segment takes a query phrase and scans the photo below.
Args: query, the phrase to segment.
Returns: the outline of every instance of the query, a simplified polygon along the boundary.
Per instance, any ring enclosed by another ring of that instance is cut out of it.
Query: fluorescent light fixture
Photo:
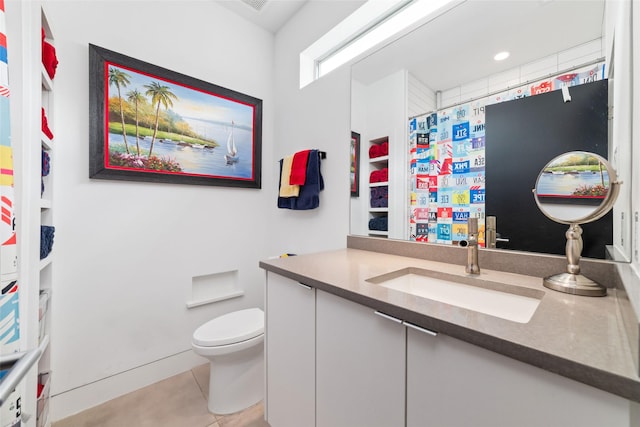
[[[454,6],[467,0],[370,0],[300,54],[300,84],[301,88],[341,66],[388,41],[394,37],[398,37],[424,23],[440,15]]]
[[[505,51],[497,53],[494,57],[494,60],[499,61],[501,61],[507,59],[510,55],[510,53],[506,51]]]

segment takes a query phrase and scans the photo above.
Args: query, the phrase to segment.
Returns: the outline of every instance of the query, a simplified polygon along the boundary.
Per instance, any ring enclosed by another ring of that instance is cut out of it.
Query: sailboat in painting
[[[239,158],[238,151],[235,144],[233,132],[234,123],[232,120],[232,124],[227,141],[227,154],[224,156],[227,164],[232,164],[238,162]]]

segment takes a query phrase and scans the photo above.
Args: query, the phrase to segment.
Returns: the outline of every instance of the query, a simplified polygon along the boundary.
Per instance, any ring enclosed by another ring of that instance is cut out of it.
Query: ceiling
[[[368,85],[398,70],[405,69],[433,90],[445,90],[514,68],[579,45],[603,37],[604,0],[468,0],[396,41],[354,64],[352,75],[354,79]],[[510,51],[511,55],[506,61],[498,62],[493,60],[493,55],[504,50]]]
[[[355,80],[368,85],[396,71],[407,69],[411,74],[433,90],[444,90],[508,70],[602,37],[605,0],[466,0],[439,17],[368,55],[353,65],[352,75]],[[219,4],[272,33],[276,33],[308,0],[216,0]],[[497,62],[492,59],[495,54],[503,50],[511,51],[511,56],[505,61]]]
[[[275,34],[308,0],[217,0],[217,2],[223,6],[257,25]]]

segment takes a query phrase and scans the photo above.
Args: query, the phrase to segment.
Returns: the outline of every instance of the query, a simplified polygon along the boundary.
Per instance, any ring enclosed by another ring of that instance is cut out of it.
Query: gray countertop
[[[543,287],[542,278],[506,272],[482,269],[479,279],[510,284],[544,293],[538,308],[528,323],[518,323],[383,287],[366,280],[373,277],[406,268],[420,268],[465,277],[464,266],[351,248],[261,261],[259,266],[264,269],[345,298],[425,328],[454,337],[634,401],[640,402],[640,378],[636,370],[620,310],[616,289],[609,289],[609,296],[592,298],[561,293]]]

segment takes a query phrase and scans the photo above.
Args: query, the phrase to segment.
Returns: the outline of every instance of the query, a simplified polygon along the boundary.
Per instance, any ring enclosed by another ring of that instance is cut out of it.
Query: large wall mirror
[[[614,74],[612,59],[626,61],[614,45],[612,36],[618,10],[604,0],[527,0],[519,1],[467,0],[352,65],[352,131],[361,134],[360,195],[351,199],[351,235],[370,235],[366,222],[377,214],[370,209],[368,172],[371,167],[368,154],[369,142],[388,137],[388,159],[374,167],[385,167],[389,176],[388,197],[388,232],[382,237],[409,240],[410,161],[409,144],[409,118],[513,89],[521,85],[591,67],[601,66],[602,74],[597,84],[588,89],[571,86],[566,94],[559,90],[548,100],[520,103],[526,108],[537,109],[543,118],[552,114],[547,106],[573,102],[572,109],[577,110],[579,102],[593,98],[598,105],[597,122],[589,117],[582,133],[568,133],[571,143],[564,150],[546,137],[536,140],[536,127],[545,128],[545,120],[536,119],[534,124],[526,114],[520,117],[508,104],[496,104],[490,108],[514,126],[515,133],[486,132],[487,159],[486,178],[490,180],[497,165],[489,162],[490,139],[504,139],[491,147],[495,153],[497,144],[517,138],[518,128],[526,133],[527,145],[534,150],[518,156],[518,149],[502,155],[513,159],[511,172],[501,170],[500,183],[511,181],[505,173],[521,174],[517,163],[536,163],[533,154],[542,153],[539,159],[551,159],[562,151],[577,150],[595,151],[610,161],[623,184],[629,183],[631,142],[621,118],[611,118],[609,112],[627,79]],[[592,225],[600,243],[586,257],[628,261],[630,257],[630,187],[623,185],[618,200],[612,212]],[[552,248],[535,239],[547,233],[555,236],[557,224],[543,217],[533,233],[525,233],[521,245],[503,248],[564,255],[564,247]],[[485,196],[508,207],[512,196],[503,189],[492,191],[488,182]],[[547,162],[540,160],[539,164],[531,164],[532,178],[521,198],[529,198],[539,171]],[[508,215],[499,214],[497,231],[523,228],[522,223],[510,225]],[[499,63],[492,58],[500,51],[510,51],[510,58]],[[574,119],[565,119],[567,128],[576,128]],[[486,216],[497,215],[487,206]],[[553,126],[563,130],[561,120]],[[533,206],[532,213],[542,216]],[[597,132],[592,131],[596,122]]]

